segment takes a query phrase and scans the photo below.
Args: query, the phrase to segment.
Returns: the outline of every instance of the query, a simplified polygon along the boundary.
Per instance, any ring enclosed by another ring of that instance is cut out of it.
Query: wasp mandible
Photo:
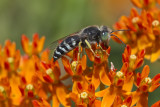
[[[100,45],[101,42],[105,44],[107,47],[111,36],[115,36],[117,38],[123,43],[116,35],[112,34],[113,32],[120,31],[127,31],[125,30],[120,30],[112,31],[109,27],[102,25],[103,26],[92,25],[94,26],[89,26],[80,30],[81,31],[72,34],[68,36],[58,45],[54,51],[53,58],[54,58],[54,62],[62,56],[69,52],[75,48],[77,47],[81,48],[80,47],[84,48],[87,47],[91,50],[93,54],[95,54],[91,47],[91,45],[96,43],[100,46],[101,50],[102,48]]]

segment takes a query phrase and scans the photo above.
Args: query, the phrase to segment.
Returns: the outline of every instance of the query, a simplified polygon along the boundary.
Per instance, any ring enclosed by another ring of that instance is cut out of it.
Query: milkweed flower
[[[158,1],[159,4],[159,0],[131,0],[135,6],[136,6],[142,9],[140,14],[138,13],[136,9],[132,8],[129,16],[121,16],[120,20],[114,24],[115,29],[129,29],[132,31],[128,32],[123,32],[116,34],[120,36],[117,37],[121,37],[124,42],[130,45],[133,51],[132,50],[132,54],[134,54],[143,49],[146,51],[145,58],[150,60],[152,62],[156,61],[160,56],[160,49],[158,46],[160,45],[159,42],[159,33],[160,35],[159,28],[160,14],[160,10],[156,5]]]
[[[95,107],[99,107],[99,106],[101,103],[101,101],[97,100],[95,96],[95,88],[93,84],[83,83],[83,81],[79,82],[75,82],[74,91],[70,93],[68,97],[69,97],[75,102],[77,106],[87,107],[88,106],[93,107],[91,106]]]
[[[142,71],[142,73],[139,73],[138,71],[136,78],[136,86],[139,88],[134,92],[132,92],[133,98],[132,106],[133,105],[136,103],[138,103],[135,105],[140,106],[145,106],[147,107],[148,105],[148,92],[152,92],[160,86],[160,82],[159,84],[160,78],[160,74],[158,74],[154,77],[152,79],[149,77],[148,77],[150,70],[149,71],[149,66],[147,65],[145,65]]]
[[[40,53],[42,51],[45,39],[45,37],[44,36],[40,38],[38,37],[40,36],[36,33],[37,34],[34,34],[32,43],[30,40],[29,42],[29,39],[25,36],[27,35],[22,35],[22,39],[21,40],[22,47],[25,53],[29,55],[29,56],[33,54],[37,54],[36,55]]]
[[[23,48],[25,52],[23,55],[16,48],[16,44],[8,40],[5,44],[4,47],[0,45],[0,106],[10,107],[14,106],[21,107],[21,106],[26,107],[58,107],[61,105],[65,106],[65,107],[73,105],[72,102],[74,102],[74,105],[78,107],[88,107],[86,106],[95,107],[131,107],[135,104],[137,106],[148,105],[148,92],[152,92],[160,86],[160,73],[151,79],[148,75],[150,71],[147,65],[143,68],[142,73],[137,72],[137,69],[143,65],[145,53],[144,49],[137,52],[138,53],[133,55],[134,51],[130,45],[127,45],[122,56],[122,68],[117,70],[112,61],[111,63],[111,67],[108,66],[111,47],[106,47],[101,43],[101,47],[96,44],[92,46],[93,52],[89,49],[85,48],[86,56],[81,49],[79,57],[78,54],[79,51],[77,47],[71,51],[61,58],[62,62],[58,61],[53,62],[54,58],[49,59],[50,53],[49,49],[42,50],[44,40],[44,36],[40,39],[36,33],[33,38],[33,42],[29,43],[29,41],[27,37],[23,35],[21,40]],[[63,67],[66,72],[66,75],[62,76],[61,73]],[[138,89],[136,91],[132,91],[134,83]],[[67,78],[72,78],[70,82],[66,84],[65,82]],[[154,107],[160,103],[158,102],[151,106]],[[158,22],[154,22],[155,26]],[[89,61],[92,64],[88,65]]]

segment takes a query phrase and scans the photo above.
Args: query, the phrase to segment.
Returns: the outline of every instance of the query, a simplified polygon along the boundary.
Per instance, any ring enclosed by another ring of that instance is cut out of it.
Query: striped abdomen
[[[74,35],[76,36],[71,36],[62,41],[57,47],[54,52],[53,59],[54,57],[54,61],[55,61],[60,58],[60,57],[64,55],[75,48],[76,47],[77,47],[80,41],[80,39],[78,35]]]

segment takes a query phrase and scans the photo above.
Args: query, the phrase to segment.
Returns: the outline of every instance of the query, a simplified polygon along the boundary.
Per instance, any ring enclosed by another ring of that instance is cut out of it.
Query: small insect
[[[54,51],[53,58],[54,58],[54,62],[62,56],[74,49],[74,48],[79,47],[79,51],[81,46],[83,48],[87,47],[91,50],[93,54],[95,54],[91,47],[91,45],[97,43],[100,47],[102,50],[102,47],[100,45],[101,42],[105,44],[105,46],[108,46],[109,41],[111,36],[115,36],[117,38],[123,43],[116,35],[112,34],[113,32],[120,31],[127,31],[125,30],[119,30],[113,31],[109,28],[107,26],[103,26],[103,25],[99,27],[100,26],[93,25],[95,26],[89,26],[80,30],[81,31],[72,34],[68,36],[58,45]]]

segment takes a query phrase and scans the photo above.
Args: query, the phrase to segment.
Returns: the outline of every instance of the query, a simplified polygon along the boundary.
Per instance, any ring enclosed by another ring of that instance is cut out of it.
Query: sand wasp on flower
[[[62,56],[74,49],[74,48],[79,47],[79,50],[82,48],[80,47],[84,48],[88,47],[92,52],[95,56],[95,52],[92,50],[91,45],[97,43],[98,47],[103,50],[103,49],[100,44],[101,43],[103,43],[107,48],[108,46],[108,44],[111,36],[115,36],[117,38],[123,43],[116,35],[112,34],[113,32],[120,31],[129,31],[127,30],[119,30],[113,31],[109,28],[108,27],[103,25],[102,26],[92,25],[94,26],[89,26],[80,30],[81,31],[72,34],[64,38],[60,44],[55,48],[53,56],[54,60],[55,61],[61,57]],[[77,54],[80,54],[80,50],[79,53]],[[52,45],[54,43],[53,41]]]

